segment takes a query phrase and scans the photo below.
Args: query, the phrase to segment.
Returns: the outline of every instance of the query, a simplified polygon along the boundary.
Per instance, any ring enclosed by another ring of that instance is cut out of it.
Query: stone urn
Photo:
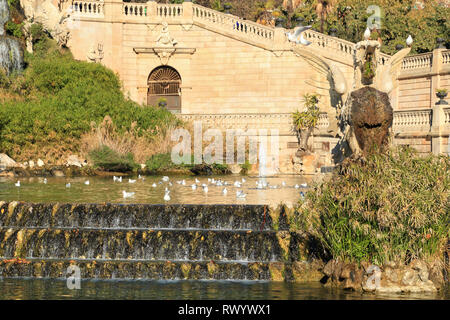
[[[299,147],[296,156],[300,157],[306,154],[309,154],[311,150],[310,149],[308,145],[309,139],[311,136],[314,128],[304,128],[306,129],[301,129],[297,131],[297,135],[299,143]]]
[[[444,100],[447,96],[449,94],[445,91],[438,91],[436,94],[436,95],[440,100],[435,104],[440,105],[446,105],[449,103]]]

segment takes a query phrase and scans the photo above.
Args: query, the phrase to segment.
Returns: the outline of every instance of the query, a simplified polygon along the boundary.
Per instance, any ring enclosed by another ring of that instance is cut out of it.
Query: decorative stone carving
[[[167,21],[162,23],[162,28],[161,32],[156,41],[156,45],[162,47],[174,47],[177,43],[177,41],[173,38],[170,35],[170,34]]]
[[[90,62],[101,63],[101,61],[104,57],[103,44],[99,43],[96,45],[92,45],[87,54],[87,57]]]
[[[411,48],[402,49],[383,65],[379,60],[381,44],[374,40],[364,40],[355,45],[353,90],[346,101],[340,115],[340,121],[341,139],[334,153],[336,162],[342,161],[345,157],[374,151],[375,144],[382,151],[392,140],[393,111],[390,103],[389,94],[395,87],[396,79],[404,57],[410,52]]]
[[[72,13],[68,4],[62,4],[61,8],[56,7],[51,0],[20,0],[21,7],[23,8],[25,16],[29,25],[33,22],[41,23],[42,25],[61,46],[66,45],[70,37],[70,30],[74,20]]]

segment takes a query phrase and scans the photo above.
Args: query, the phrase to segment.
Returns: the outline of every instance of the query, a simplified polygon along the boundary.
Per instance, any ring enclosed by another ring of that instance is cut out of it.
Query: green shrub
[[[22,30],[24,23],[17,24],[11,21],[8,21],[5,25],[5,27],[6,33],[17,38],[22,38],[24,35]]]
[[[139,167],[134,161],[132,153],[125,155],[121,155],[106,146],[103,146],[98,149],[94,150],[89,153],[89,156],[94,163],[94,167],[99,168],[106,171],[121,172],[127,172],[132,171]]]
[[[55,154],[79,152],[81,135],[90,132],[92,122],[99,124],[109,115],[120,133],[130,130],[134,123],[134,131],[139,136],[149,138],[149,143],[157,136],[164,134],[168,127],[182,124],[177,118],[166,110],[156,107],[143,107],[125,97],[121,90],[121,84],[116,74],[111,70],[99,64],[75,61],[69,52],[57,49],[53,40],[49,40],[51,50],[44,54],[35,54],[26,56],[28,66],[23,75],[8,79],[0,76],[1,83],[7,84],[11,80],[11,86],[6,86],[11,92],[23,95],[23,101],[6,101],[0,104],[0,116],[3,125],[0,129],[0,150],[20,161],[25,161],[31,154],[37,158],[44,158],[51,148],[55,149]]]
[[[187,164],[183,164],[177,165],[172,162],[170,153],[166,154],[158,154],[153,156],[149,159],[146,161],[146,165],[147,169],[151,172],[162,172],[170,170],[187,168],[188,169],[193,167],[193,165]]]
[[[350,262],[368,261],[380,265],[387,261],[406,263],[415,258],[429,260],[439,258],[449,235],[449,211],[450,157],[429,155],[421,158],[413,149],[406,148],[398,150],[392,150],[386,154],[373,155],[366,159],[358,162],[348,162],[343,165],[339,173],[335,173],[332,178],[308,192],[300,208],[292,218],[293,227],[309,232],[316,237],[335,259]]]
[[[251,169],[251,165],[248,159],[246,159],[245,163],[240,165],[241,169],[241,174],[243,175],[247,175],[250,169]]]

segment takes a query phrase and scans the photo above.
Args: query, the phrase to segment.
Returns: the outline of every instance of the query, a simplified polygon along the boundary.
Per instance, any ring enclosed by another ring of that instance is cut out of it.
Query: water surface
[[[306,192],[306,188],[294,189],[295,184],[312,183],[311,178],[293,175],[264,178],[270,187],[276,185],[277,189],[266,188],[262,190],[256,189],[256,182],[261,179],[257,177],[244,177],[246,182],[239,189],[233,185],[236,181],[242,181],[243,177],[239,175],[229,176],[198,177],[199,182],[197,190],[192,190],[191,185],[195,183],[195,177],[186,177],[180,176],[170,177],[171,186],[166,182],[160,183],[163,177],[155,176],[142,178],[134,177],[135,183],[129,183],[129,178],[123,178],[123,182],[113,182],[113,177],[67,178],[48,177],[46,185],[43,178],[39,177],[25,178],[12,178],[0,177],[0,201],[21,201],[41,203],[55,202],[70,203],[122,203],[126,204],[135,203],[158,204],[162,203],[175,204],[256,204],[277,205],[281,203],[291,205],[297,202],[301,197],[300,192]],[[229,186],[217,186],[208,181],[208,178],[228,182]],[[166,187],[170,190],[171,201],[163,201]],[[246,199],[238,199],[235,193],[239,190],[247,194]],[[123,199],[123,191],[135,193],[134,197]],[[204,192],[201,186],[203,184],[208,185],[208,193]],[[186,186],[178,184],[181,180],[185,180]],[[228,192],[226,196],[222,194],[224,187]],[[16,181],[20,181],[20,187],[15,186]],[[89,181],[89,185],[85,185],[85,181]],[[65,187],[70,182],[70,188]],[[155,183],[157,187],[151,187]]]
[[[97,280],[81,281],[81,290],[68,290],[65,280],[23,279],[2,279],[0,283],[0,299],[104,299],[113,300],[118,299],[125,300],[129,299],[136,300],[228,300],[368,300],[391,299],[411,300],[424,299],[450,299],[448,288],[445,292],[434,294],[395,294],[383,295],[365,294],[334,289],[325,288],[319,283],[304,283],[266,282],[218,281],[125,281]]]

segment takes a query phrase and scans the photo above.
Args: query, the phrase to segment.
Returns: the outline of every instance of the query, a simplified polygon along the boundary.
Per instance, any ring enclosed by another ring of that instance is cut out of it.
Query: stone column
[[[432,109],[432,124],[431,128],[432,146],[432,152],[436,155],[440,154],[444,152],[443,143],[442,133],[445,119],[445,115],[443,109],[443,105],[439,104],[439,101],[435,102],[437,98],[436,95],[436,90],[440,88],[440,72],[442,68],[442,53],[443,49],[437,48],[433,50],[432,66],[431,77],[431,88],[430,97]]]
[[[190,21],[192,21],[193,15],[193,5],[192,1],[185,1],[182,3],[183,9],[183,18]],[[187,22],[189,21],[185,21]]]
[[[147,17],[150,21],[154,21],[157,15],[157,2],[154,0],[150,0],[152,1],[147,1],[148,11]]]

